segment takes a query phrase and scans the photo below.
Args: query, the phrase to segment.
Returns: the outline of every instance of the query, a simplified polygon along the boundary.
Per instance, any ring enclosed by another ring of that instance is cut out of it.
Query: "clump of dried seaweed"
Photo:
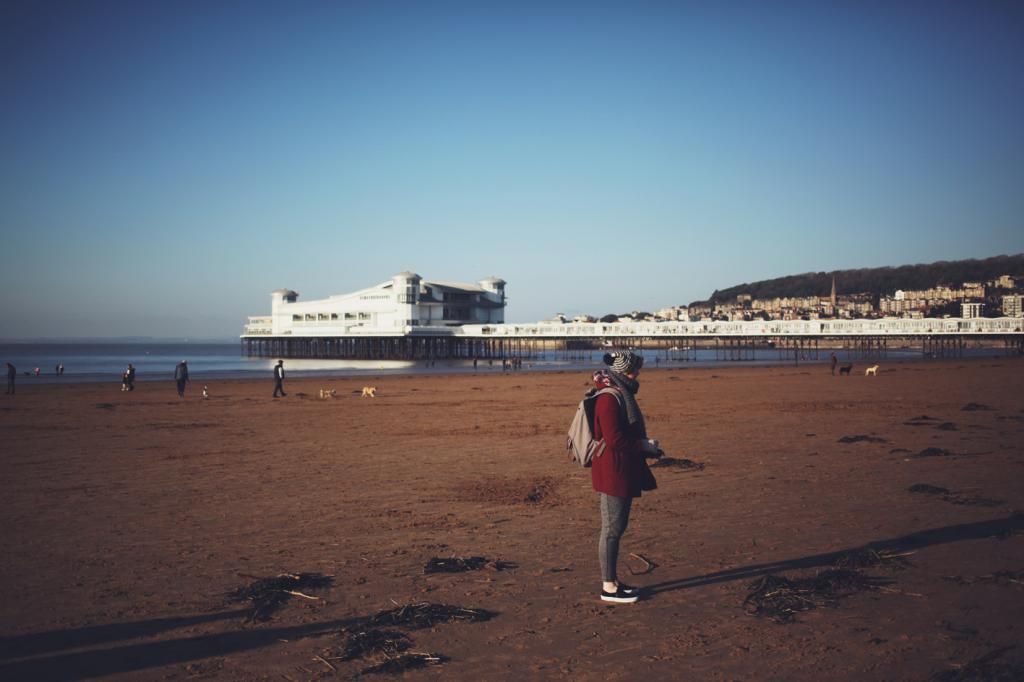
[[[743,602],[743,606],[747,613],[760,617],[767,617],[778,623],[794,622],[796,613],[818,608],[834,606],[840,598],[859,591],[879,589],[893,581],[864,575],[859,571],[842,568],[836,568],[823,571],[813,576],[793,579],[772,575],[763,576],[748,586],[750,592]]]
[[[943,501],[958,505],[969,506],[994,507],[1004,505],[1005,501],[996,499],[966,495],[954,492],[942,487],[920,483],[909,486],[908,491],[914,493],[920,493],[940,496]]]
[[[908,492],[935,495],[946,495],[950,493],[950,491],[943,487],[935,486],[928,484],[919,483],[913,485],[908,488]]]
[[[411,647],[412,641],[408,636],[401,632],[373,629],[355,631],[343,630],[342,632],[346,637],[345,643],[338,650],[326,650],[321,655],[325,660],[347,661],[373,654],[383,654],[390,657],[396,657]]]
[[[680,458],[662,457],[650,464],[652,468],[656,467],[671,468],[686,470],[702,471],[705,467],[705,463],[698,462],[685,458]]]
[[[362,669],[361,674],[398,674],[411,669],[421,668],[430,665],[438,665],[444,663],[447,659],[441,654],[420,652],[409,652],[395,657],[391,657],[378,664]]]
[[[430,559],[424,568],[424,573],[428,574],[433,573],[452,573],[479,570],[485,567],[490,562],[487,558],[480,556],[466,557],[468,558],[455,557],[443,558],[435,557]]]
[[[429,560],[424,569],[424,574],[439,573],[453,573],[480,570],[485,568],[491,570],[498,571],[516,568],[516,564],[498,560],[491,560],[480,556],[466,557],[453,557],[443,558],[435,557]]]
[[[885,438],[869,435],[847,435],[841,437],[837,442],[844,443],[868,442],[875,443],[884,443],[888,442]]]
[[[316,573],[301,573],[297,574],[285,573],[275,577],[259,578],[247,586],[238,588],[227,595],[228,602],[241,602],[248,601],[253,604],[253,612],[249,615],[249,620],[268,620],[271,614],[291,598],[296,597],[312,600],[322,600],[322,598],[302,593],[301,589],[313,589],[330,587],[334,577]]]
[[[929,682],[1016,682],[1024,678],[1024,666],[1011,663],[1002,663],[994,660],[1017,646],[1013,645],[994,650],[955,669],[940,672],[933,675],[929,678]]]
[[[948,456],[954,456],[957,454],[942,448],[934,447],[928,447],[911,456],[917,458],[937,457]]]
[[[1015,571],[999,571],[989,574],[971,577],[967,576],[944,576],[944,579],[950,581],[963,585],[977,584],[978,583],[1020,587],[1024,586],[1024,569]]]
[[[904,425],[913,426],[932,426],[934,422],[939,421],[938,419],[927,415],[920,415],[903,422]]]
[[[841,554],[834,564],[837,569],[859,569],[875,567],[880,567],[895,570],[901,570],[912,565],[906,558],[915,552],[897,553],[869,548],[862,548]]]
[[[441,604],[434,604],[425,602],[407,604],[388,610],[381,611],[367,619],[366,624],[373,626],[389,626],[404,627],[410,629],[420,629],[430,627],[439,623],[462,622],[482,622],[491,619],[495,614],[487,610],[466,608]]]

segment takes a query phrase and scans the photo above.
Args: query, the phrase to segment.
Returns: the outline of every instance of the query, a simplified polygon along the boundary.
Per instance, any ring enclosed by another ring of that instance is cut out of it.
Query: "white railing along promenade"
[[[597,338],[638,336],[643,337],[716,337],[836,336],[921,336],[955,334],[1003,335],[1024,333],[1024,318],[925,318],[921,319],[881,318],[853,320],[733,321],[577,323],[544,322],[531,324],[465,325],[461,327],[461,335],[475,337]]]

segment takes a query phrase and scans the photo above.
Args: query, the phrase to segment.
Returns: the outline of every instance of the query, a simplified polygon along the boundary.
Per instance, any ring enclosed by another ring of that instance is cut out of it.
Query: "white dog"
[[[377,390],[375,386],[364,386],[362,389],[361,397],[367,397],[374,398]]]
[[[879,365],[876,365],[866,368],[865,372],[865,376],[877,376],[877,370],[879,369]]]
[[[209,393],[208,388],[205,384],[202,391],[202,395],[203,399],[208,399],[209,397]]]

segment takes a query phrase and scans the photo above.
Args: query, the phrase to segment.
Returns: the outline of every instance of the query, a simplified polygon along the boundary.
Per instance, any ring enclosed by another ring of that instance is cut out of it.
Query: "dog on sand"
[[[865,376],[877,376],[877,370],[879,369],[879,365],[875,365],[865,369]]]
[[[320,399],[330,399],[336,397],[336,390],[332,389],[325,389],[321,388],[319,391],[319,395]]]
[[[202,391],[202,395],[203,399],[209,399],[209,393],[208,388],[205,384]]]
[[[364,386],[362,389],[361,397],[365,398],[368,397],[374,399],[377,388],[374,386]]]
[[[849,375],[851,372],[853,366],[852,363],[844,366],[840,367],[840,375]]]

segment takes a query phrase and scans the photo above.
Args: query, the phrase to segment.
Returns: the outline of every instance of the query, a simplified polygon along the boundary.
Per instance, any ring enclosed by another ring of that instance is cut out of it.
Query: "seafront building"
[[[500,324],[504,322],[504,310],[506,306],[505,281],[499,278],[491,277],[472,283],[424,280],[419,274],[405,271],[378,285],[351,293],[336,295],[323,299],[300,302],[298,293],[289,289],[280,289],[271,293],[271,316],[249,317],[244,336],[394,336],[417,332],[421,328],[448,328],[469,324]]]

